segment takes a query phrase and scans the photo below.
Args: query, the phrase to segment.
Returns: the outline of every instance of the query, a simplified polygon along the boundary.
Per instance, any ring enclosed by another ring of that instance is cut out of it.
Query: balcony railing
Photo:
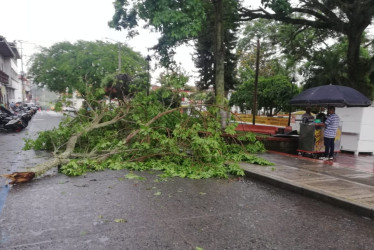
[[[5,84],[9,84],[9,76],[7,74],[0,70],[0,82]]]

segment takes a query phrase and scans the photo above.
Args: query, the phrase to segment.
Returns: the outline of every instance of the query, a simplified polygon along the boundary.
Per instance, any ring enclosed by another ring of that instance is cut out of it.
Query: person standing
[[[334,147],[335,139],[339,125],[340,120],[337,114],[335,114],[335,107],[333,106],[329,106],[328,109],[328,115],[326,120],[322,126],[326,127],[325,128],[324,135],[324,143],[325,149],[324,156],[319,159],[326,160],[333,160],[334,158]]]
[[[308,107],[307,106],[306,111],[302,116],[302,122],[304,123],[308,123],[313,121],[314,120],[314,116],[311,113],[311,109],[312,108]]]
[[[12,111],[15,111],[15,108],[16,106],[14,102],[11,102],[10,107]]]

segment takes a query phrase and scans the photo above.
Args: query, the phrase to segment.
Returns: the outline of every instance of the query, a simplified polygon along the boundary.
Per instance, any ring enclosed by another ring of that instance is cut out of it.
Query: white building
[[[20,59],[20,56],[16,47],[14,43],[7,42],[4,37],[0,36],[0,104],[8,105],[12,102],[16,103],[17,102],[21,102],[23,98],[22,97],[23,93],[22,84],[18,78],[18,74],[17,59]]]

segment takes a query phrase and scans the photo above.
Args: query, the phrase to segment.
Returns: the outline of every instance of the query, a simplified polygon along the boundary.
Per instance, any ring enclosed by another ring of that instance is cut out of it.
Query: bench
[[[278,127],[272,126],[259,125],[243,124],[239,124],[236,129],[236,131],[240,131],[251,132],[256,133],[269,135],[273,135],[277,134],[278,130]]]

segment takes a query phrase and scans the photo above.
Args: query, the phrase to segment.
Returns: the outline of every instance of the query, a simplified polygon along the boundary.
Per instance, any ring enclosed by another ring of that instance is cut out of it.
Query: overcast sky
[[[157,39],[154,34],[148,35],[144,39],[146,32],[140,37],[127,41],[125,32],[116,31],[109,28],[107,24],[111,19],[114,13],[114,9],[112,4],[113,0],[66,0],[62,1],[50,0],[0,0],[1,5],[0,26],[0,35],[4,36],[8,41],[19,40],[23,41],[24,52],[25,56],[33,52],[32,50],[37,49],[37,45],[41,46],[48,47],[57,42],[66,41],[74,42],[78,40],[94,41],[95,40],[103,40],[108,37],[121,42],[127,43],[137,51],[141,52],[145,56],[147,53],[147,48],[156,43]]]
[[[111,19],[114,13],[113,0],[66,0],[62,1],[52,0],[0,0],[1,11],[0,18],[0,35],[5,37],[10,42],[17,40],[22,40],[22,43],[25,65],[29,56],[37,50],[39,46],[48,47],[58,42],[65,41],[74,42],[78,40],[92,41],[97,40],[103,40],[107,37],[125,43],[135,50],[145,56],[149,53],[147,49],[153,46],[157,41],[157,34],[153,34],[146,31],[142,32],[140,36],[130,40],[126,39],[126,33],[123,31],[116,31],[109,28],[107,24]],[[176,60],[181,63],[183,68],[191,73],[194,69],[190,54],[193,49],[180,48]],[[261,0],[248,0],[252,5]]]

